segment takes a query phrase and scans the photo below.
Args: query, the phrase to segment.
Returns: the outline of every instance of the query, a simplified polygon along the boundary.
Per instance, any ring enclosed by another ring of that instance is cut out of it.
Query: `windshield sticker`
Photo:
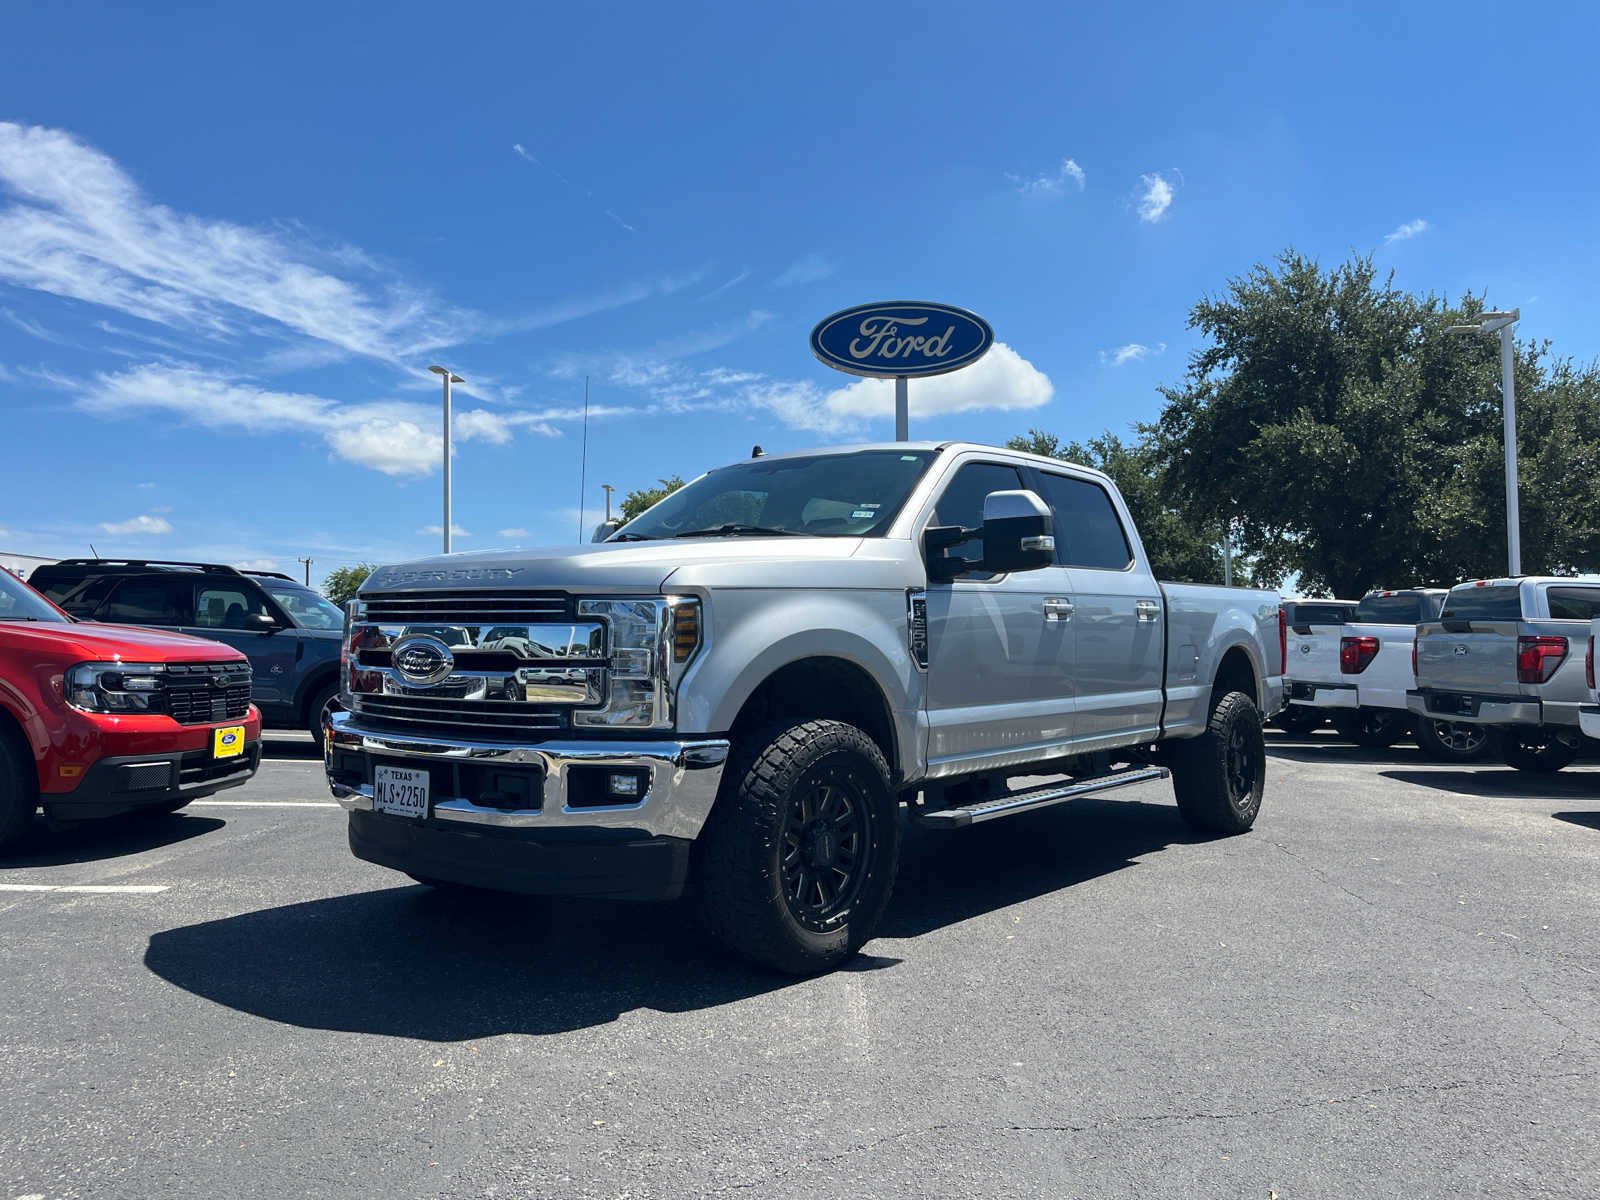
[[[856,520],[874,518],[877,514],[873,508],[868,508],[864,509],[858,509],[851,512],[851,519]]]

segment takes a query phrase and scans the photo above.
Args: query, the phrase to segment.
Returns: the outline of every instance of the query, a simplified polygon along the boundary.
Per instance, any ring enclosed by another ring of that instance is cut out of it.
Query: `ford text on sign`
[[[815,357],[831,367],[857,375],[882,377],[935,375],[957,369],[978,360],[993,343],[993,329],[981,318],[966,310],[942,304],[904,301],[860,305],[830,315],[813,328],[810,341]]]

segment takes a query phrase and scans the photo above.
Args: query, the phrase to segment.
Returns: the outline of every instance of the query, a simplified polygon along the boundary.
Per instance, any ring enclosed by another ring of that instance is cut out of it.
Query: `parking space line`
[[[273,807],[288,808],[299,807],[338,808],[338,804],[333,801],[296,801],[198,800],[190,803],[187,807],[211,806],[232,808],[243,807]]]
[[[61,885],[0,883],[0,892],[55,892],[105,894],[155,894],[167,891],[170,885]]]

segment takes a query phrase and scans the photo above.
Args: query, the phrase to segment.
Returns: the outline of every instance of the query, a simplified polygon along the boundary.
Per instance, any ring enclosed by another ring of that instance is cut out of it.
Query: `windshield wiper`
[[[607,538],[606,541],[617,542],[651,540],[659,540],[649,535],[630,532],[619,532]]]
[[[714,527],[680,532],[673,535],[674,538],[711,537],[732,535],[769,536],[803,536],[797,531],[740,523],[729,523]]]

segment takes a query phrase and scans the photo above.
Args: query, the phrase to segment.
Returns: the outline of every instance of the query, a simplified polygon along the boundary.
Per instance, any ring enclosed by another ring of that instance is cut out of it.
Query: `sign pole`
[[[909,441],[908,386],[908,377],[903,375],[895,376],[895,440],[902,442]]]

